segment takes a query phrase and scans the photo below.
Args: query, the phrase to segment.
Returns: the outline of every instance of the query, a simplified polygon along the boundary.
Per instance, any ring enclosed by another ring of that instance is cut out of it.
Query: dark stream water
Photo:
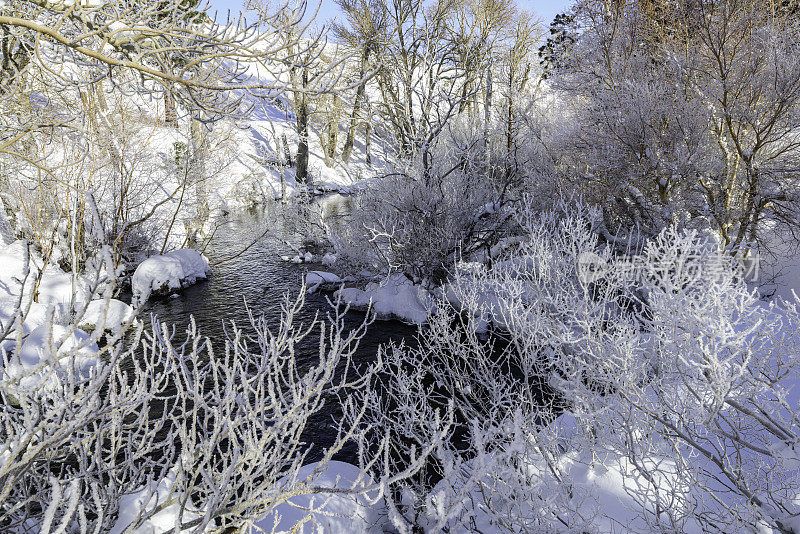
[[[261,210],[226,215],[205,253],[212,265],[213,273],[209,278],[183,290],[176,296],[151,300],[143,312],[155,314],[160,321],[176,325],[177,331],[182,332],[193,314],[200,333],[211,338],[216,347],[223,347],[225,337],[223,325],[233,320],[246,330],[249,322],[244,300],[256,316],[263,315],[278,328],[281,312],[281,303],[286,293],[296,296],[306,272],[310,270],[327,270],[321,263],[294,264],[281,259],[282,255],[295,256],[295,251],[286,242],[298,247],[304,239],[281,215],[284,207],[277,203]],[[361,341],[354,360],[357,365],[374,361],[379,346],[390,341],[411,340],[416,333],[416,328],[397,321],[376,321],[370,326],[366,335]],[[335,398],[329,400],[321,411],[312,420],[304,435],[304,440],[314,445],[308,461],[313,461],[335,438],[334,422],[341,413]],[[296,320],[308,325],[317,313],[321,317],[332,310],[324,294],[307,295],[306,304]],[[298,367],[302,370],[318,361],[319,336],[312,333],[304,340],[297,353]],[[334,197],[315,201],[329,214],[346,209],[342,202]],[[363,312],[350,312],[346,320],[347,328],[356,327],[365,319]],[[345,461],[354,460],[354,451],[347,447],[336,458]],[[234,256],[256,240],[255,244],[236,257],[215,265],[219,261]],[[265,237],[258,239],[269,227],[270,231]]]

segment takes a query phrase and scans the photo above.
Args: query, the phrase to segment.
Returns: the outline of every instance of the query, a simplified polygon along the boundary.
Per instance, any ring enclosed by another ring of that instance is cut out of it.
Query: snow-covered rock
[[[335,297],[341,297],[342,301],[356,309],[367,309],[370,305],[379,318],[388,319],[396,319],[413,324],[425,324],[434,308],[433,298],[428,291],[419,286],[415,285],[403,274],[395,273],[379,283],[373,282],[369,283],[364,290],[353,288],[344,288],[335,293]]]
[[[48,319],[47,306],[36,302],[30,302],[30,308],[24,318],[22,331],[23,335],[27,335],[33,329],[46,323]],[[18,299],[15,297],[0,297],[0,328],[4,329],[12,322],[16,321],[16,316]]]
[[[369,495],[356,495],[319,493],[311,495],[299,495],[280,505],[255,523],[255,528],[249,529],[245,534],[255,534],[261,532],[296,532],[300,534],[309,534],[318,532],[331,533],[366,534],[382,534],[385,530],[387,513],[382,498],[373,505]],[[359,469],[351,464],[331,460],[323,473],[314,478],[313,486],[327,488],[352,489],[359,474]],[[298,480],[303,480],[312,474],[319,466],[318,462],[301,468],[298,475]],[[354,488],[362,488],[371,481],[362,479]],[[293,530],[296,524],[305,520],[298,530]]]
[[[315,293],[322,285],[335,285],[341,283],[342,279],[336,274],[322,271],[309,271],[306,275],[305,282],[308,293]]]
[[[210,272],[208,260],[198,251],[191,249],[180,249],[163,255],[153,256],[147,259],[138,266],[132,278],[133,306],[137,306],[148,299],[151,294],[167,292],[194,284],[197,280],[206,278]]]
[[[321,261],[323,265],[329,267],[335,264],[338,258],[337,254],[331,253],[326,253],[323,257]]]
[[[80,327],[86,329],[93,330],[99,327],[106,331],[117,333],[122,329],[124,324],[130,322],[134,315],[134,311],[132,307],[125,303],[116,299],[98,299],[90,302],[86,309],[86,311],[80,319]]]
[[[282,260],[290,263],[299,264],[306,262],[306,254],[297,254],[299,255],[291,256],[285,255],[281,256]],[[313,259],[313,256],[310,258]]]

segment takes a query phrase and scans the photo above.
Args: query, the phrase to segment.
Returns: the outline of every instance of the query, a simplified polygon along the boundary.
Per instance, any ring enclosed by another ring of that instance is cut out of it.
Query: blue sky
[[[518,4],[522,7],[537,14],[540,19],[546,24],[550,22],[556,14],[565,9],[569,4],[570,0],[518,0]],[[230,9],[233,13],[241,10],[244,0],[211,0],[212,7],[223,13]],[[326,21],[337,15],[338,11],[336,4],[330,0],[322,0],[319,12],[318,19],[321,22]],[[319,0],[308,0],[310,8],[315,8]]]

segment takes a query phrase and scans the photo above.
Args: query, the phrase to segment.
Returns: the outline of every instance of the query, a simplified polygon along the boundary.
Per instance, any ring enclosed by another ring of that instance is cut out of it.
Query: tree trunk
[[[103,84],[103,79],[99,79],[92,87],[100,109],[100,112],[104,113],[108,112],[108,106],[107,102],[105,98],[105,94]]]
[[[7,25],[0,25],[3,32],[2,39],[0,39],[0,49],[2,56],[0,63],[0,94],[5,94],[13,90],[14,87],[20,88],[24,88],[24,84],[22,78],[22,74],[25,68],[29,63],[33,51],[26,45],[20,42],[15,52],[11,50],[13,43],[12,36]]]
[[[172,127],[177,127],[177,123],[176,106],[173,94],[171,84],[165,91],[164,95],[165,117],[165,125]]]
[[[286,134],[285,132],[281,134],[282,143],[284,154],[284,162],[286,166],[293,167],[293,162]]]
[[[190,237],[189,245],[192,246],[196,245],[198,235],[202,233],[204,227],[209,218],[210,212],[208,201],[208,195],[205,172],[205,168],[206,138],[203,134],[202,130],[203,126],[199,121],[192,119],[191,124],[191,132],[192,154],[190,174],[190,178],[193,182],[196,201],[196,219],[194,225],[193,233]]]
[[[307,99],[305,93],[301,92],[295,95],[297,101],[296,110],[296,122],[299,140],[296,157],[296,181],[300,183],[308,184],[308,168],[309,156],[308,133],[309,111]],[[308,84],[308,72],[307,68],[302,68],[301,87],[305,89]]]
[[[491,179],[491,148],[489,136],[490,130],[492,95],[493,88],[492,83],[492,72],[491,70],[492,64],[490,60],[487,65],[486,82],[486,92],[484,106],[484,139],[485,161],[487,175],[487,179]]]
[[[372,123],[369,121],[367,121],[365,127],[365,144],[366,164],[370,167],[372,163],[371,158],[371,143]]]
[[[364,81],[369,53],[369,48],[365,48],[361,64],[359,75],[362,81],[357,88],[346,139],[344,145],[342,155],[342,160],[348,164],[352,154],[354,143],[356,129],[359,122],[358,117],[362,103],[364,99],[366,87],[366,81]]]
[[[514,83],[515,82],[513,69],[509,69],[507,104],[507,114],[506,121],[507,119],[506,132],[506,151],[509,156],[512,152],[514,132],[513,127],[513,93],[515,88]]]
[[[296,172],[296,181],[299,183],[308,183],[308,168],[309,156],[308,135],[307,119],[304,113],[303,124],[300,129],[296,160],[297,165]],[[300,121],[300,113],[298,113],[298,121]]]
[[[80,100],[84,111],[84,116],[88,123],[89,132],[97,132],[96,116],[94,110],[94,103],[89,92],[79,89]]]
[[[338,144],[339,119],[338,109],[340,105],[340,98],[338,94],[334,94],[333,99],[333,114],[328,123],[326,138],[326,155],[325,162],[328,167],[332,167],[335,162],[336,151]]]
[[[277,161],[280,174],[281,188],[281,202],[285,204],[287,201],[285,173],[285,163],[281,156],[281,151],[286,155],[288,160],[289,152],[285,139],[285,134],[284,134],[276,139],[277,147]]]

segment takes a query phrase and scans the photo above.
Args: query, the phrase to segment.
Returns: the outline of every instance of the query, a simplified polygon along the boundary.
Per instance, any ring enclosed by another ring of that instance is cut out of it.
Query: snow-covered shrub
[[[241,152],[250,150],[249,137],[227,122],[217,124],[213,130],[192,124],[179,128],[159,126],[157,108],[151,100],[113,93],[104,97],[109,108],[86,109],[92,127],[78,134],[58,138],[58,149],[47,150],[50,139],[33,138],[30,145],[40,153],[37,161],[19,160],[0,154],[0,192],[4,205],[13,216],[11,222],[16,233],[36,244],[40,252],[59,264],[65,270],[82,269],[103,243],[112,244],[115,250],[114,260],[119,264],[134,265],[151,255],[182,248],[198,248],[208,242],[224,219],[220,215],[232,207],[245,207],[266,198],[261,194],[248,194],[254,185],[269,186],[265,177]],[[51,167],[47,180],[40,180],[41,167]],[[91,158],[86,155],[87,146],[91,148]]]
[[[485,176],[470,168],[466,162],[453,158],[447,161],[453,165],[427,176],[415,171],[394,174],[376,180],[357,197],[350,222],[337,233],[339,260],[376,272],[399,270],[414,278],[441,282],[459,257],[487,251],[503,233],[508,218],[506,190],[487,181]]]
[[[490,268],[462,263],[447,293],[453,312],[442,305],[420,337],[419,348],[392,347],[384,351],[387,377],[379,390],[366,393],[370,410],[365,419],[378,435],[391,434],[397,450],[387,461],[400,466],[411,445],[424,449],[433,433],[425,426],[434,412],[449,409],[459,424],[436,449],[423,476],[405,481],[390,493],[396,527],[403,531],[415,526],[427,529],[571,532],[680,532],[797,531],[799,482],[796,453],[800,432],[797,395],[793,391],[799,371],[797,330],[800,320],[796,306],[764,305],[746,284],[738,263],[700,233],[665,230],[636,254],[620,255],[600,243],[594,224],[601,215],[595,210],[583,208],[557,217],[553,212],[521,217],[528,237],[518,250]],[[477,333],[488,329],[495,333],[486,341]]]

